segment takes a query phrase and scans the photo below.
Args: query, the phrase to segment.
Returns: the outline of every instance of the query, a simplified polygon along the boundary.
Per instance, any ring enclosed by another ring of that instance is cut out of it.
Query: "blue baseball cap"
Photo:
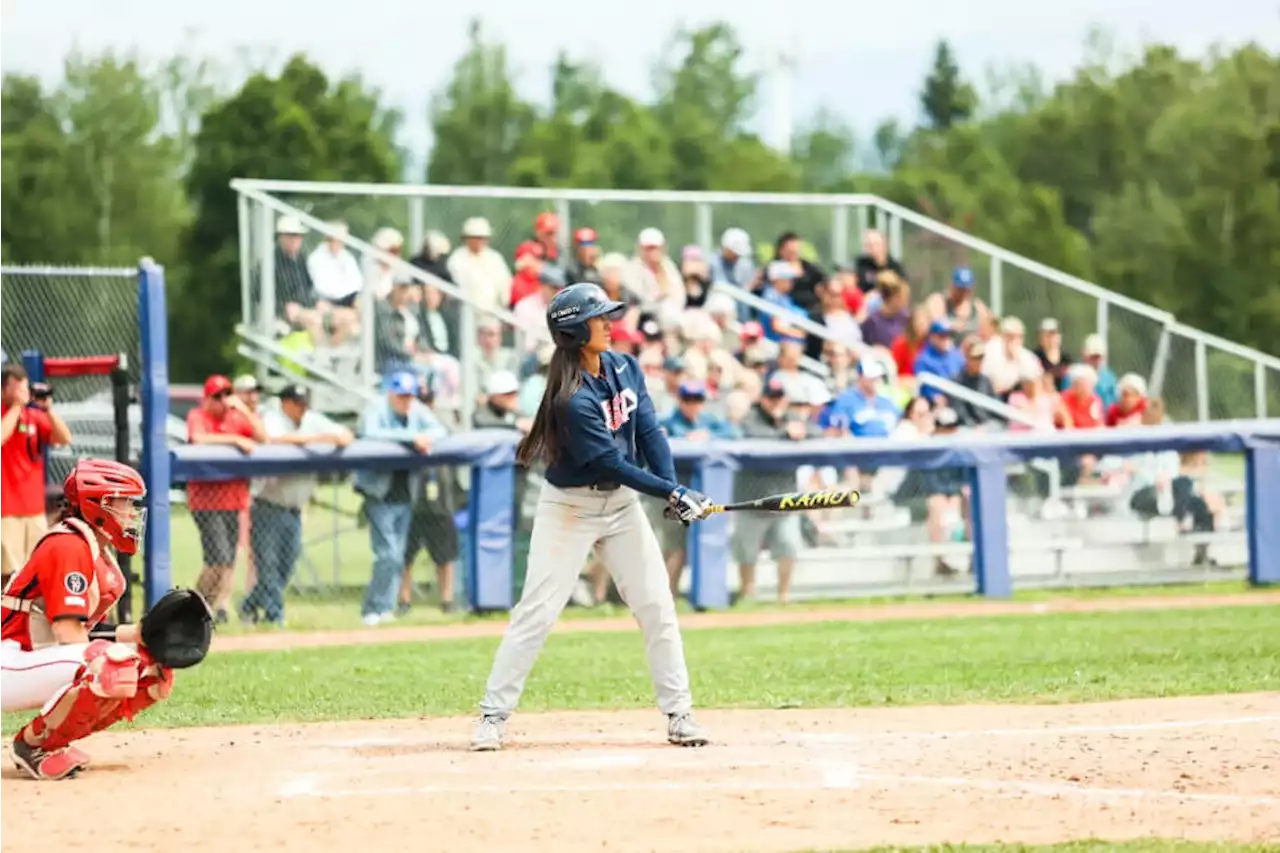
[[[972,270],[968,267],[957,267],[953,272],[951,280],[952,284],[958,288],[967,289],[971,288],[974,283],[974,276]]]
[[[691,399],[704,400],[708,397],[705,385],[699,381],[689,381],[679,385],[678,396],[682,399]]]
[[[938,319],[933,321],[930,325],[928,334],[932,335],[937,334],[946,335],[951,333],[951,327],[948,321],[944,319]]]
[[[390,375],[386,383],[386,389],[390,394],[401,396],[407,395],[416,396],[419,390],[419,383],[416,375],[408,371],[399,371]]]

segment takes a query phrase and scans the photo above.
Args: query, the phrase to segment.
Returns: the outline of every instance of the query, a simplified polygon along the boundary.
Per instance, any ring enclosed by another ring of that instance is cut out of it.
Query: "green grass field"
[[[698,705],[719,708],[839,707],[990,702],[1060,702],[1274,690],[1280,689],[1280,636],[1275,605],[1220,608],[888,622],[828,622],[741,629],[687,630],[686,650]],[[174,698],[146,713],[147,727],[380,718],[472,713],[479,698],[498,640],[486,638],[385,645],[221,654],[181,676]],[[649,707],[653,699],[639,633],[579,633],[552,635],[531,678],[521,708],[531,710]],[[3,731],[14,731],[25,715],[5,714]]]

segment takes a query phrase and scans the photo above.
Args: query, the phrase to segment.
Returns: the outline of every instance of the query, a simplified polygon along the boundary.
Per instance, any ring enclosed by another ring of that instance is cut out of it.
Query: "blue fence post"
[[[145,533],[144,587],[145,607],[150,608],[172,585],[170,521],[171,462],[166,430],[169,402],[167,319],[164,273],[162,268],[149,259],[140,261],[138,301],[141,353],[141,395],[142,437],[141,472],[148,487],[147,502],[148,517]]]
[[[1271,444],[1255,446],[1246,452],[1246,470],[1247,534],[1249,558],[1249,578],[1252,585],[1280,584],[1280,445]]]
[[[514,605],[515,511],[515,470],[512,464],[491,467],[473,466],[467,523],[466,551],[467,593],[472,610],[510,610]]]
[[[978,595],[1007,598],[1012,592],[1009,563],[1007,504],[1007,471],[1002,461],[985,461],[971,469],[971,509],[974,555],[974,570]]]
[[[727,574],[730,561],[729,546],[729,520],[727,514],[720,513],[690,526],[687,550],[690,566],[690,582],[689,601],[696,610],[721,609],[728,607],[729,601]],[[723,464],[702,460],[695,466],[694,487],[720,504],[732,501],[734,479],[732,469]]]

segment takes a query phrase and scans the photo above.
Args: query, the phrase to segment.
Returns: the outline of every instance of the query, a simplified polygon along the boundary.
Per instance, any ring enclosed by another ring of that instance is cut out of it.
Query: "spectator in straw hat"
[[[507,308],[510,304],[512,275],[503,256],[489,245],[492,235],[490,223],[484,217],[472,217],[465,221],[462,228],[463,244],[450,253],[447,265],[452,279],[477,306],[490,312]]]
[[[303,239],[307,230],[295,216],[281,216],[276,223],[277,244],[274,255],[275,318],[286,324],[289,329],[306,331],[315,343],[323,343],[323,327],[321,314],[316,309],[316,296],[306,260],[302,253]],[[256,316],[260,295],[260,275],[254,271],[254,312]]]

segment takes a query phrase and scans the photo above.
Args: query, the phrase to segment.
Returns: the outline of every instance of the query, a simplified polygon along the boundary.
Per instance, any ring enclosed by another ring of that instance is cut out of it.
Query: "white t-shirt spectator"
[[[452,251],[448,259],[447,268],[454,281],[479,307],[491,310],[504,310],[508,308],[511,292],[512,274],[505,260],[499,252],[487,245],[479,253],[473,253],[465,244]]]
[[[1042,369],[1038,357],[1023,345],[1010,358],[1003,340],[994,340],[986,348],[982,364],[981,371],[991,382],[998,394],[1016,390],[1022,376],[1035,375]]]
[[[322,300],[337,301],[345,299],[360,292],[363,282],[359,266],[353,254],[343,246],[339,246],[337,253],[332,250],[328,241],[319,246],[308,256],[307,266],[317,298]]]

